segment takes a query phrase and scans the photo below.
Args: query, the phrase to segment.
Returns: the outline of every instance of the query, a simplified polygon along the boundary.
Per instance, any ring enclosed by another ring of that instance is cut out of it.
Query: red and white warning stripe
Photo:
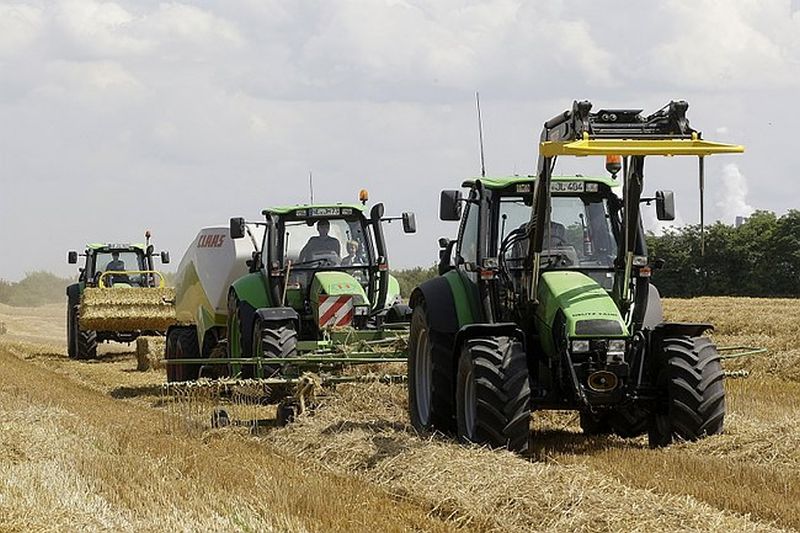
[[[354,315],[354,308],[353,299],[351,295],[339,296],[319,295],[319,328],[330,327],[339,327],[351,325]]]

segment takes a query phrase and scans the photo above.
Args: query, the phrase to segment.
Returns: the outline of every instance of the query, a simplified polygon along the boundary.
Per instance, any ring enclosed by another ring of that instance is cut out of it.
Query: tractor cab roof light
[[[359,201],[363,204],[361,205],[366,204],[369,198],[369,194],[367,189],[361,189],[359,192],[359,197],[358,195]]]
[[[613,179],[616,179],[617,174],[621,170],[622,166],[622,159],[620,155],[610,155],[610,154],[606,156],[606,170],[611,174]]]

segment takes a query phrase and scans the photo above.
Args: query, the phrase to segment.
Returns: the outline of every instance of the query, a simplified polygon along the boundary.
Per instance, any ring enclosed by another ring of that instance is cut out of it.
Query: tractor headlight
[[[626,348],[626,341],[623,339],[612,339],[607,342],[607,350],[606,359],[607,363],[612,363],[624,361],[624,357]]]
[[[574,353],[586,353],[590,351],[590,344],[589,340],[573,340],[571,344],[573,354]]]
[[[357,305],[355,306],[354,307],[354,315],[357,316],[368,316],[370,311],[370,307],[369,306],[361,305]]]
[[[623,354],[626,349],[626,341],[623,339],[613,339],[608,341],[607,348],[607,352],[610,354]]]

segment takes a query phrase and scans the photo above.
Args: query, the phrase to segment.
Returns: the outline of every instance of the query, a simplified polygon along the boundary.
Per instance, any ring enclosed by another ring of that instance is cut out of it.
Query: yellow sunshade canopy
[[[584,137],[584,139],[564,142],[548,141],[540,142],[540,155],[545,157],[562,156],[587,156],[606,155],[639,156],[659,155],[664,156],[706,156],[714,154],[744,153],[744,146],[713,142],[699,139],[656,139],[652,140],[632,139],[591,139]]]

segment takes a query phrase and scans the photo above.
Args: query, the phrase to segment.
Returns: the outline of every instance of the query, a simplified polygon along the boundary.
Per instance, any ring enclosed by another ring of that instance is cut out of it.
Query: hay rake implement
[[[164,365],[199,365],[199,375],[220,377],[202,377],[196,380],[165,383],[162,387],[162,402],[190,426],[195,428],[245,426],[255,429],[271,422],[271,412],[266,406],[276,405],[275,423],[280,426],[288,424],[296,417],[319,404],[336,385],[351,383],[400,383],[406,380],[405,368],[408,332],[407,327],[398,325],[381,330],[359,331],[351,328],[328,332],[323,341],[299,341],[297,348],[298,355],[290,357],[244,357],[170,358],[163,361]],[[241,375],[251,375],[257,377],[245,378]]]

